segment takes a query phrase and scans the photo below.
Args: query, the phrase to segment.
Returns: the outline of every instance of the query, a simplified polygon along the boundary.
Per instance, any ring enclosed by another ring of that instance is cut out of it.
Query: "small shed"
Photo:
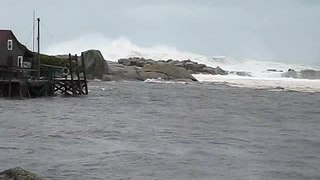
[[[5,69],[9,67],[13,67],[18,69],[25,68],[25,62],[29,62],[30,65],[32,62],[33,56],[33,52],[27,49],[27,47],[20,43],[15,36],[11,30],[0,30],[0,69]]]

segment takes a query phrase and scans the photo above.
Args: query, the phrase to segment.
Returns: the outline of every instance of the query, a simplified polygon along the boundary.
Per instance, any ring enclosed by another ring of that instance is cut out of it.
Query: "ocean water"
[[[235,75],[218,75],[196,74],[192,75],[201,82],[222,83],[230,86],[239,87],[251,88],[258,89],[277,90],[282,89],[285,91],[292,91],[318,93],[320,92],[320,79],[297,79],[291,78],[273,77],[269,77],[278,73],[270,73],[268,77],[246,77]]]
[[[171,179],[175,180],[188,179],[210,180],[214,179],[237,180],[276,179],[283,180],[320,179],[320,97],[318,93],[283,91],[274,91],[266,89],[242,88],[213,83],[154,83],[150,82],[90,82],[90,91],[87,97],[66,98],[60,97],[19,100],[0,99],[0,171],[19,166],[49,179],[83,180],[88,179],[147,179]]]

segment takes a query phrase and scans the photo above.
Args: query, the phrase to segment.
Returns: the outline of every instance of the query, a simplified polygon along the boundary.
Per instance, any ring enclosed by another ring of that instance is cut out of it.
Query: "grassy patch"
[[[55,66],[66,66],[68,62],[68,60],[66,59],[56,58],[58,57],[52,56],[41,54],[40,57],[41,64],[45,64]]]

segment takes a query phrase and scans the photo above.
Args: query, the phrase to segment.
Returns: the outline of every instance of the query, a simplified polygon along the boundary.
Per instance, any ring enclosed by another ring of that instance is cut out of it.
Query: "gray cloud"
[[[32,30],[32,12],[34,8],[42,20],[43,47],[45,47],[53,43],[77,38],[89,33],[99,33],[111,38],[117,38],[121,36],[126,36],[138,45],[149,46],[156,44],[166,44],[184,50],[206,55],[222,55],[251,58],[280,60],[290,62],[320,62],[320,56],[320,1],[314,0],[240,0],[149,0],[110,0],[106,1],[94,0],[90,1],[84,0],[70,0],[66,1],[60,0],[53,1],[45,0],[1,0],[0,13],[0,20],[2,28],[12,29],[23,42],[30,44],[30,34]]]

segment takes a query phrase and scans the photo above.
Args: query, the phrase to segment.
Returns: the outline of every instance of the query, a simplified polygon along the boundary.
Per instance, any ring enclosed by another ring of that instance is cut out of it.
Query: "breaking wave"
[[[116,61],[121,58],[138,57],[142,57],[147,59],[162,60],[174,59],[175,60],[184,60],[189,59],[193,61],[213,67],[218,66],[227,71],[244,72],[252,76],[250,77],[244,77],[230,74],[226,76],[200,75],[193,75],[201,82],[216,82],[228,84],[234,86],[256,88],[277,88],[296,91],[320,92],[320,80],[295,79],[291,78],[284,78],[283,75],[289,68],[299,72],[306,69],[310,70],[320,71],[319,67],[305,65],[303,64],[294,64],[279,62],[265,61],[261,61],[250,59],[243,59],[223,56],[209,57],[197,54],[179,50],[174,47],[170,47],[159,44],[152,47],[143,47],[135,44],[125,37],[121,37],[117,39],[111,39],[98,34],[90,34],[74,40],[57,43],[50,46],[44,50],[45,53],[53,55],[62,54],[66,54],[70,52],[75,54],[90,49],[97,49],[101,51],[105,59],[112,61]]]
[[[163,45],[159,44],[152,47],[145,47],[139,46],[133,43],[126,37],[121,37],[117,39],[113,39],[107,38],[102,35],[96,34],[90,34],[82,37],[78,39],[57,43],[50,46],[44,50],[44,53],[53,55],[62,54],[73,53],[73,54],[88,50],[89,49],[96,49],[101,51],[105,59],[113,61],[116,61],[121,58],[138,57],[143,57],[149,59],[159,60],[176,59],[190,59],[197,60],[206,59],[206,57],[204,56],[182,51],[179,50],[174,47],[170,47]]]

